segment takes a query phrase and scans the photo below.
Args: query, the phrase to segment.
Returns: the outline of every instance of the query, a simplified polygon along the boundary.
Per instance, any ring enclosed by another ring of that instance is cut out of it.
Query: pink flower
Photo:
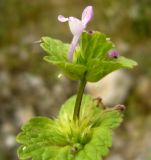
[[[119,52],[115,50],[111,50],[109,53],[109,57],[112,58],[118,58],[119,56]]]
[[[73,38],[69,49],[68,56],[69,61],[71,61],[72,60],[74,51],[77,45],[79,39],[82,33],[85,29],[87,25],[88,22],[92,19],[93,15],[93,7],[91,6],[87,6],[83,11],[81,20],[77,18],[73,17],[69,17],[67,18],[61,15],[58,16],[58,20],[61,22],[67,22],[68,20],[69,24],[70,30],[73,35]]]

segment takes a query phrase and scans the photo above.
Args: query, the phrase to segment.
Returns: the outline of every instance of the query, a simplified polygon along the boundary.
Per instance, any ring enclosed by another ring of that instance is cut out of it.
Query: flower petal
[[[92,19],[93,15],[93,7],[91,6],[87,6],[84,10],[82,14],[82,21],[83,25],[85,25],[86,26],[88,22]]]
[[[82,23],[82,21],[74,17],[69,17],[69,26],[71,31],[74,36],[82,33],[82,32],[85,28],[85,27]]]
[[[59,14],[58,19],[60,22],[65,22],[69,21],[69,18],[67,18],[61,15],[60,16]]]
[[[71,43],[68,54],[68,59],[70,62],[73,58],[73,54],[76,47],[81,34],[74,36]]]

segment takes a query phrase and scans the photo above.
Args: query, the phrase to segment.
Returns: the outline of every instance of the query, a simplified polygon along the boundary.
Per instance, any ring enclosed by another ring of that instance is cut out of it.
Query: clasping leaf
[[[44,117],[36,117],[32,119],[26,124],[22,127],[22,131],[18,134],[17,138],[17,142],[21,145],[18,150],[18,155],[20,159],[26,160],[30,159],[35,160],[95,160],[99,160],[107,154],[109,149],[112,144],[112,129],[117,127],[121,123],[122,119],[122,113],[115,108],[111,108],[105,109],[89,96],[85,95],[82,101],[80,116],[77,122],[73,121],[73,113],[76,96],[72,97],[64,103],[57,118],[53,119],[48,118]]]
[[[74,80],[80,80],[85,74],[86,76],[86,80],[90,82],[94,82],[98,81],[105,76],[110,73],[118,69],[127,68],[132,68],[138,64],[134,61],[130,59],[120,56],[117,58],[112,58],[108,55],[110,50],[113,48],[114,44],[110,41],[106,35],[100,32],[94,32],[90,33],[86,32],[83,32],[82,37],[81,35],[79,46],[76,48],[72,62],[68,61],[67,55],[69,48],[69,44],[63,43],[62,41],[53,39],[48,37],[42,37],[40,46],[44,49],[45,52],[47,52],[47,56],[44,57],[44,60],[59,67],[68,77]]]

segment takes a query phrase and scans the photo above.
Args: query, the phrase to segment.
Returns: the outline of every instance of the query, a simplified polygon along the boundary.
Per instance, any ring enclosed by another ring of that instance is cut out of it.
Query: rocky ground
[[[53,66],[46,63],[41,59],[45,55],[40,48],[38,43],[35,43],[41,36],[46,35],[61,39],[69,43],[71,39],[71,34],[68,30],[67,25],[61,24],[57,21],[57,17],[60,13],[66,16],[73,15],[79,17],[83,8],[91,3],[87,1],[75,0],[71,1],[67,0],[38,0],[27,1],[9,0],[0,0],[0,7],[1,11],[0,20],[0,94],[0,160],[17,160],[16,150],[18,146],[15,140],[15,136],[20,130],[21,125],[25,123],[34,116],[45,116],[52,117],[56,116],[61,105],[65,100],[76,92],[77,83],[69,80],[63,76],[58,78],[60,71]],[[103,98],[103,102],[110,107],[118,103],[124,103],[127,107],[125,113],[125,119],[120,128],[113,133],[113,146],[109,155],[105,160],[151,160],[151,142],[150,138],[151,132],[151,66],[150,68],[151,60],[151,37],[151,23],[150,19],[151,15],[151,5],[150,0],[130,1],[132,0],[122,1],[103,0],[99,1],[95,0],[91,2],[95,10],[94,19],[87,28],[101,31],[109,35],[114,42],[120,53],[135,60],[140,64],[133,71],[118,71],[107,77],[97,84],[88,84],[86,92],[94,96],[99,96]]]

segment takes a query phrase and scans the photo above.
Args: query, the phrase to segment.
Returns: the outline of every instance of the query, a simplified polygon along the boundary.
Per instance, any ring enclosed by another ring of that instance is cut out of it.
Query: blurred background
[[[72,36],[69,30],[68,24],[63,24],[57,21],[57,15],[81,17],[82,10],[88,5],[93,5],[94,9],[94,17],[87,29],[94,30],[98,30],[108,35],[115,44],[121,55],[131,58],[138,62],[139,66],[130,71],[122,70],[115,72],[106,77],[101,81],[97,83],[87,85],[86,92],[94,96],[98,96],[102,97],[105,104],[111,106],[121,103],[127,106],[125,113],[125,119],[121,127],[114,132],[113,137],[113,146],[106,160],[151,160],[151,70],[151,0],[81,0],[7,0],[0,0],[0,160],[17,160],[16,149],[18,146],[15,141],[15,136],[20,130],[21,125],[25,123],[31,118],[39,115],[52,117],[56,116],[61,105],[65,100],[76,92],[77,83],[68,79],[63,76],[58,78],[60,71],[55,67],[47,63],[42,60],[44,53],[37,43],[33,43],[43,36],[47,35],[67,42],[71,42]]]

